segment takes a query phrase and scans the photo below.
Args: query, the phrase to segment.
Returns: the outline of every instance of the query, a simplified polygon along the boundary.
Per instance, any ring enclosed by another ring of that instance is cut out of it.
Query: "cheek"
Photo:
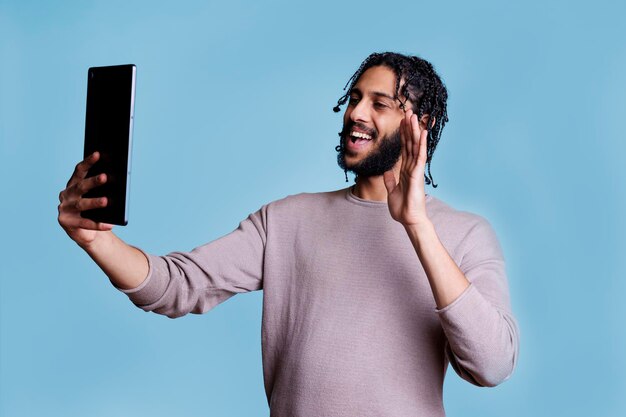
[[[386,135],[390,135],[396,132],[400,128],[400,124],[403,117],[396,117],[391,120],[387,120],[383,128],[386,133]]]
[[[351,110],[350,107],[347,107],[343,117],[343,122],[344,126],[346,126],[350,119]]]

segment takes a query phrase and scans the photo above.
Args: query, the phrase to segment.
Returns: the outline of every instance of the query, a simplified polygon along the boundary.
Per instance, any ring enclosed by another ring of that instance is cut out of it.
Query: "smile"
[[[372,140],[372,136],[364,133],[355,131],[351,131],[350,134],[351,140],[353,143],[357,141],[359,139],[367,140],[368,141]]]

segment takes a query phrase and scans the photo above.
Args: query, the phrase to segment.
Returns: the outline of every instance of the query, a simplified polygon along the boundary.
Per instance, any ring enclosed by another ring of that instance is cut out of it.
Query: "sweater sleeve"
[[[518,328],[511,311],[504,259],[496,236],[488,222],[482,219],[470,230],[462,243],[463,253],[460,268],[470,282],[470,286],[451,304],[437,311],[447,340],[446,354],[453,368],[460,377],[478,386],[493,386],[497,385],[510,377],[516,365],[519,346]]]
[[[164,256],[156,256],[144,253],[148,259],[149,267],[148,276],[139,287],[128,290],[122,290],[136,306],[142,309],[175,318],[191,313],[200,314],[205,312],[238,293],[262,289],[263,263],[266,238],[266,205],[240,223],[239,227],[228,235],[194,249],[190,252],[173,252]]]

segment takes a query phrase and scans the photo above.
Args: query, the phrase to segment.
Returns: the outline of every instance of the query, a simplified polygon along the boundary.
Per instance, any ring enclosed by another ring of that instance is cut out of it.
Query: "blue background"
[[[87,67],[134,62],[138,76],[130,226],[115,229],[123,239],[152,253],[187,250],[225,234],[264,203],[301,191],[325,191],[346,186],[333,151],[342,119],[331,111],[346,81],[369,52],[390,50],[421,55],[433,62],[448,86],[450,120],[433,160],[432,171],[439,188],[426,190],[452,205],[488,217],[497,232],[507,259],[513,306],[522,330],[521,357],[514,377],[495,389],[477,388],[459,379],[450,368],[445,386],[445,405],[449,416],[626,416],[625,254],[625,185],[626,37],[623,2],[461,1],[393,3],[374,2],[206,1],[169,2],[1,0],[0,4],[1,274],[0,315],[0,415],[5,416],[268,416],[263,387],[260,344],[261,292],[238,295],[205,315],[173,320],[140,311],[114,289],[92,261],[65,234],[56,221],[58,196],[82,154]]]

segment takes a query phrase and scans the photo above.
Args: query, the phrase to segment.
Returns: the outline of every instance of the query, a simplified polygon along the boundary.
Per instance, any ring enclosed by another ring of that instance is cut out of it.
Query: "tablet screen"
[[[107,182],[85,194],[87,198],[106,196],[108,200],[108,207],[84,211],[81,215],[95,221],[121,225],[127,225],[130,178],[130,172],[136,69],[135,65],[121,65],[117,66],[97,67],[88,68],[88,76],[84,153],[85,157],[96,151],[100,152],[100,158],[89,171],[88,177],[103,173],[107,173]]]

